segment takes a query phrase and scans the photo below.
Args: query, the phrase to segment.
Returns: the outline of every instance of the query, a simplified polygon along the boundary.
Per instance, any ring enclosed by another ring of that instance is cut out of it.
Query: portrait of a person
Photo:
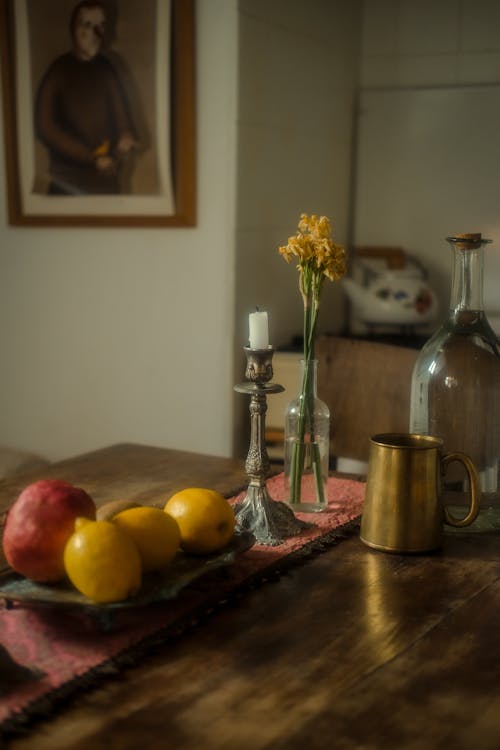
[[[107,20],[106,6],[98,0],[82,0],[75,7],[71,15],[69,27],[72,45],[70,50],[57,57],[42,77],[36,96],[35,107],[35,134],[48,151],[49,173],[48,193],[52,195],[78,195],[117,194],[122,192],[121,172],[139,144],[126,97],[117,72],[110,59],[104,53]]]

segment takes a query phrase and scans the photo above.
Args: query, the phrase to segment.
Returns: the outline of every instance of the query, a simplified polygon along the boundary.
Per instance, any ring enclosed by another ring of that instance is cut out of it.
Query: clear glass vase
[[[452,249],[453,260],[450,305],[446,319],[420,352],[413,370],[411,392],[410,431],[438,436],[444,440],[444,452],[462,451],[471,457],[479,473],[481,485],[481,509],[477,524],[493,511],[499,500],[500,436],[500,349],[498,340],[485,315],[483,303],[483,265],[484,246],[491,241],[483,239],[479,233],[446,238]],[[447,470],[444,483],[450,503],[460,505],[466,480],[458,464],[453,463]]]
[[[316,512],[324,510],[328,504],[329,433],[330,429],[330,414],[328,406],[317,397],[317,360],[301,361],[300,395],[288,404],[285,416],[285,484],[287,492],[287,502],[294,511],[309,512]]]

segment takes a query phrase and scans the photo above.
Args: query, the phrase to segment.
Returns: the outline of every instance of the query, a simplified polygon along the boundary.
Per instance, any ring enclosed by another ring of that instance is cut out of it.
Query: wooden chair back
[[[419,350],[367,340],[330,336],[319,336],[316,343],[316,355],[318,359],[318,395],[329,407],[331,415],[330,450],[332,456],[348,458],[367,462],[370,436],[383,432],[407,432],[409,427],[411,375]]]

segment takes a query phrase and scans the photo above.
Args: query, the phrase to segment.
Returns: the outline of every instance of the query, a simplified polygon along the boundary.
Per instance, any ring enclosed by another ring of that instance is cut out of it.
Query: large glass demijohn
[[[449,311],[441,326],[424,346],[417,359],[412,375],[411,396],[410,431],[438,436],[444,439],[444,451],[462,451],[471,457],[480,475],[481,489],[481,517],[491,506],[498,505],[499,493],[500,430],[500,349],[498,340],[485,315],[483,301],[483,262],[484,248],[491,240],[484,239],[480,234],[462,234],[446,238],[452,249],[452,280]],[[453,463],[444,477],[447,492],[463,492],[466,479],[458,464]],[[461,501],[456,494],[457,504]]]

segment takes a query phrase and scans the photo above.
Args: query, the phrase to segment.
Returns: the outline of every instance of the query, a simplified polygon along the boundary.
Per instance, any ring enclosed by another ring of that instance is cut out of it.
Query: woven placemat
[[[358,530],[365,485],[355,480],[329,478],[329,507],[321,513],[296,515],[312,523],[311,527],[277,547],[255,545],[241,555],[221,574],[214,573],[199,580],[182,591],[175,600],[151,606],[144,610],[128,610],[118,617],[112,631],[102,631],[93,619],[58,610],[43,610],[17,605],[10,609],[0,607],[0,672],[3,676],[0,685],[0,732],[5,736],[21,730],[41,716],[46,717],[62,702],[81,690],[88,689],[127,666],[136,663],[139,657],[160,643],[164,643],[205,622],[212,612],[251,589],[273,579]],[[276,501],[284,498],[283,474],[269,479],[268,490]],[[239,494],[231,502],[242,500]]]

